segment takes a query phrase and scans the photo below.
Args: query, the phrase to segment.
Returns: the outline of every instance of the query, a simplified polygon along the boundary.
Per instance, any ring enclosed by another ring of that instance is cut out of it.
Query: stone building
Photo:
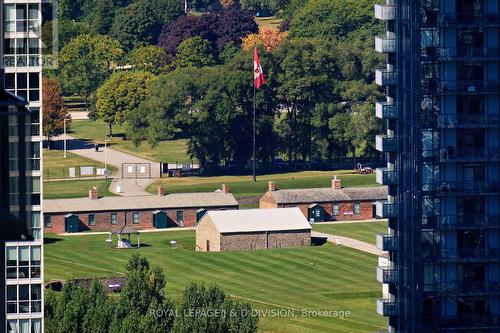
[[[146,229],[159,229],[171,227],[194,227],[198,219],[208,210],[239,209],[239,204],[229,190],[229,186],[223,186],[224,191],[201,193],[182,193],[165,195],[163,189],[159,189],[159,195],[127,197],[107,197],[99,198],[96,189],[90,190],[88,198],[68,199],[45,200],[44,225],[45,231],[58,233],[88,231],[108,231],[123,226],[139,230]]]
[[[381,200],[387,200],[387,187],[359,187],[343,188],[340,179],[332,179],[332,186],[328,188],[295,189],[283,190],[277,190],[275,182],[270,181],[268,190],[261,198],[259,202],[260,208],[277,208],[298,207],[307,219],[312,222],[335,221],[364,220],[375,218],[375,202]]]
[[[211,252],[257,250],[263,249],[301,247],[309,246],[311,242],[311,226],[298,208],[289,208],[285,209],[256,209],[246,210],[208,211],[196,226],[196,251]]]

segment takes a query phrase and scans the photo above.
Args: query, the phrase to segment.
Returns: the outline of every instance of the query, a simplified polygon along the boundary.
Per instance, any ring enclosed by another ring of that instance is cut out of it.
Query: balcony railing
[[[450,147],[445,149],[441,149],[439,154],[441,162],[457,162],[492,161],[496,161],[500,160],[500,148],[492,148],[488,147],[482,148],[468,148],[454,147]]]
[[[375,12],[375,18],[381,20],[395,20],[396,18],[396,8],[394,5],[386,4],[375,4],[374,10]]]
[[[437,283],[435,290],[440,293],[447,294],[463,294],[470,295],[477,294],[496,293],[500,292],[500,282],[494,281],[487,282],[483,281],[457,281],[459,282]]]
[[[376,239],[376,247],[383,251],[396,251],[397,249],[397,236],[385,234],[377,234]]]
[[[381,152],[397,152],[397,139],[392,137],[388,137],[384,135],[377,135],[376,138],[376,149]]]
[[[447,80],[443,81],[439,81],[437,84],[437,88],[438,92],[443,93],[478,93],[493,92],[497,93],[500,89],[500,81],[496,80]]]
[[[392,283],[396,283],[398,279],[398,275],[396,269],[392,267],[377,267],[377,281],[381,283],[387,284]]]
[[[437,188],[439,192],[443,195],[458,195],[462,194],[464,195],[468,195],[476,193],[481,194],[498,194],[500,191],[500,181],[446,181],[440,183]]]
[[[442,259],[449,259],[453,260],[457,259],[475,261],[473,260],[495,259],[500,260],[500,248],[444,248],[437,251],[437,255]]]
[[[422,57],[436,59],[442,61],[451,61],[462,58],[475,58],[479,60],[493,59],[500,58],[500,48],[496,47],[475,47],[463,46],[461,47],[430,47],[422,49]]]
[[[395,71],[386,69],[381,69],[383,70],[376,70],[375,73],[375,82],[377,85],[384,86],[389,86],[396,85],[397,83],[397,74]]]
[[[397,117],[397,110],[398,110],[397,106],[391,103],[387,102],[376,102],[376,117],[380,119],[396,119]]]
[[[396,316],[398,315],[398,311],[397,302],[386,299],[378,299],[377,302],[377,313],[382,316]]]
[[[500,25],[500,16],[496,13],[473,12],[467,13],[449,13],[438,15],[437,21],[438,25],[444,26],[457,24],[460,25]]]
[[[423,228],[455,229],[466,228],[468,229],[473,228],[496,228],[500,227],[500,215],[497,214],[487,215],[484,213],[477,213],[479,214],[467,215],[452,215],[430,216],[424,217]]]
[[[386,201],[378,201],[375,203],[376,209],[376,216],[380,218],[386,218],[397,217],[397,204],[393,204]]]
[[[391,53],[396,52],[396,38],[394,33],[388,32],[387,32],[385,36],[376,36],[375,39],[375,49],[377,52],[384,53]]]
[[[500,114],[496,113],[497,114],[449,114],[439,115],[437,118],[438,126],[446,128],[465,127],[475,128],[480,126],[483,127],[498,126],[500,123]]]
[[[388,170],[387,168],[377,168],[376,171],[376,182],[383,185],[393,185],[397,184],[397,175],[396,171],[392,170]]]

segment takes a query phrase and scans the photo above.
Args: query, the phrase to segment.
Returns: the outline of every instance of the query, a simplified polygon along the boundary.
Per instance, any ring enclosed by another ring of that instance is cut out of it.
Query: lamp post
[[[111,141],[112,140],[105,139],[104,141],[105,149],[104,147],[105,159],[105,172],[107,172],[107,143]]]
[[[68,114],[66,114],[63,120],[64,124],[64,149],[63,147],[64,153],[64,158],[68,157],[67,156],[67,135],[66,137],[67,129],[66,123],[67,119],[71,116]]]

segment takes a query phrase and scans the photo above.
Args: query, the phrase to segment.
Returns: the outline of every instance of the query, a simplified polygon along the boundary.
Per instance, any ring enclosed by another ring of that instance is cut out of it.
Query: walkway
[[[386,252],[379,249],[374,245],[364,242],[350,238],[329,234],[312,231],[312,237],[326,238],[328,242],[333,243],[337,245],[342,245],[348,247],[379,256],[383,256],[386,255]]]
[[[118,169],[117,173],[110,176],[112,182],[109,190],[114,193],[123,196],[151,195],[144,190],[152,183],[155,178],[160,178],[160,165],[156,162],[148,160],[107,147],[104,153],[104,147],[100,147],[98,152],[96,152],[93,143],[73,137],[67,136],[67,149],[75,154],[104,163],[114,166]],[[130,163],[149,164],[151,167],[151,179],[122,179],[122,163]],[[55,142],[56,146],[58,147],[63,145],[62,137],[59,141]]]

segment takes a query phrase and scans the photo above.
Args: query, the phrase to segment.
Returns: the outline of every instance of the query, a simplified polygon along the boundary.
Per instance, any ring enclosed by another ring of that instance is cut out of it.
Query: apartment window
[[[40,213],[38,212],[32,212],[30,221],[29,228],[34,239],[37,240],[41,238],[41,232],[40,217]]]
[[[339,204],[333,204],[332,209],[332,215],[335,216],[339,215],[340,208]]]
[[[29,274],[30,268],[29,269],[30,261],[30,251],[29,246],[20,246],[18,250],[18,278],[22,279],[25,278],[29,278]]]
[[[140,213],[138,212],[134,212],[132,215],[132,223],[135,224],[139,224],[140,222]]]
[[[7,285],[7,313],[40,313],[41,311],[42,293],[41,284],[24,284],[20,285]]]
[[[176,219],[179,225],[183,226],[184,222],[184,211],[177,211],[176,214]]]
[[[361,207],[360,203],[355,203],[354,206],[354,214],[356,215],[360,215],[361,213]]]
[[[88,224],[91,226],[95,226],[96,222],[95,224],[95,214],[89,214],[88,217]]]
[[[111,223],[112,225],[116,225],[118,223],[117,220],[117,213],[111,213]]]
[[[32,246],[31,249],[31,253],[30,272],[31,278],[41,278],[41,247],[39,246]]]
[[[7,288],[7,314],[15,313],[19,312],[17,310],[17,299],[18,301],[17,292],[17,285],[8,285]]]
[[[6,263],[7,279],[17,279],[17,261],[18,263],[17,256],[17,248],[15,247],[7,247],[6,250]]]
[[[44,228],[51,228],[52,226],[52,224],[51,215],[45,214],[44,217]]]

